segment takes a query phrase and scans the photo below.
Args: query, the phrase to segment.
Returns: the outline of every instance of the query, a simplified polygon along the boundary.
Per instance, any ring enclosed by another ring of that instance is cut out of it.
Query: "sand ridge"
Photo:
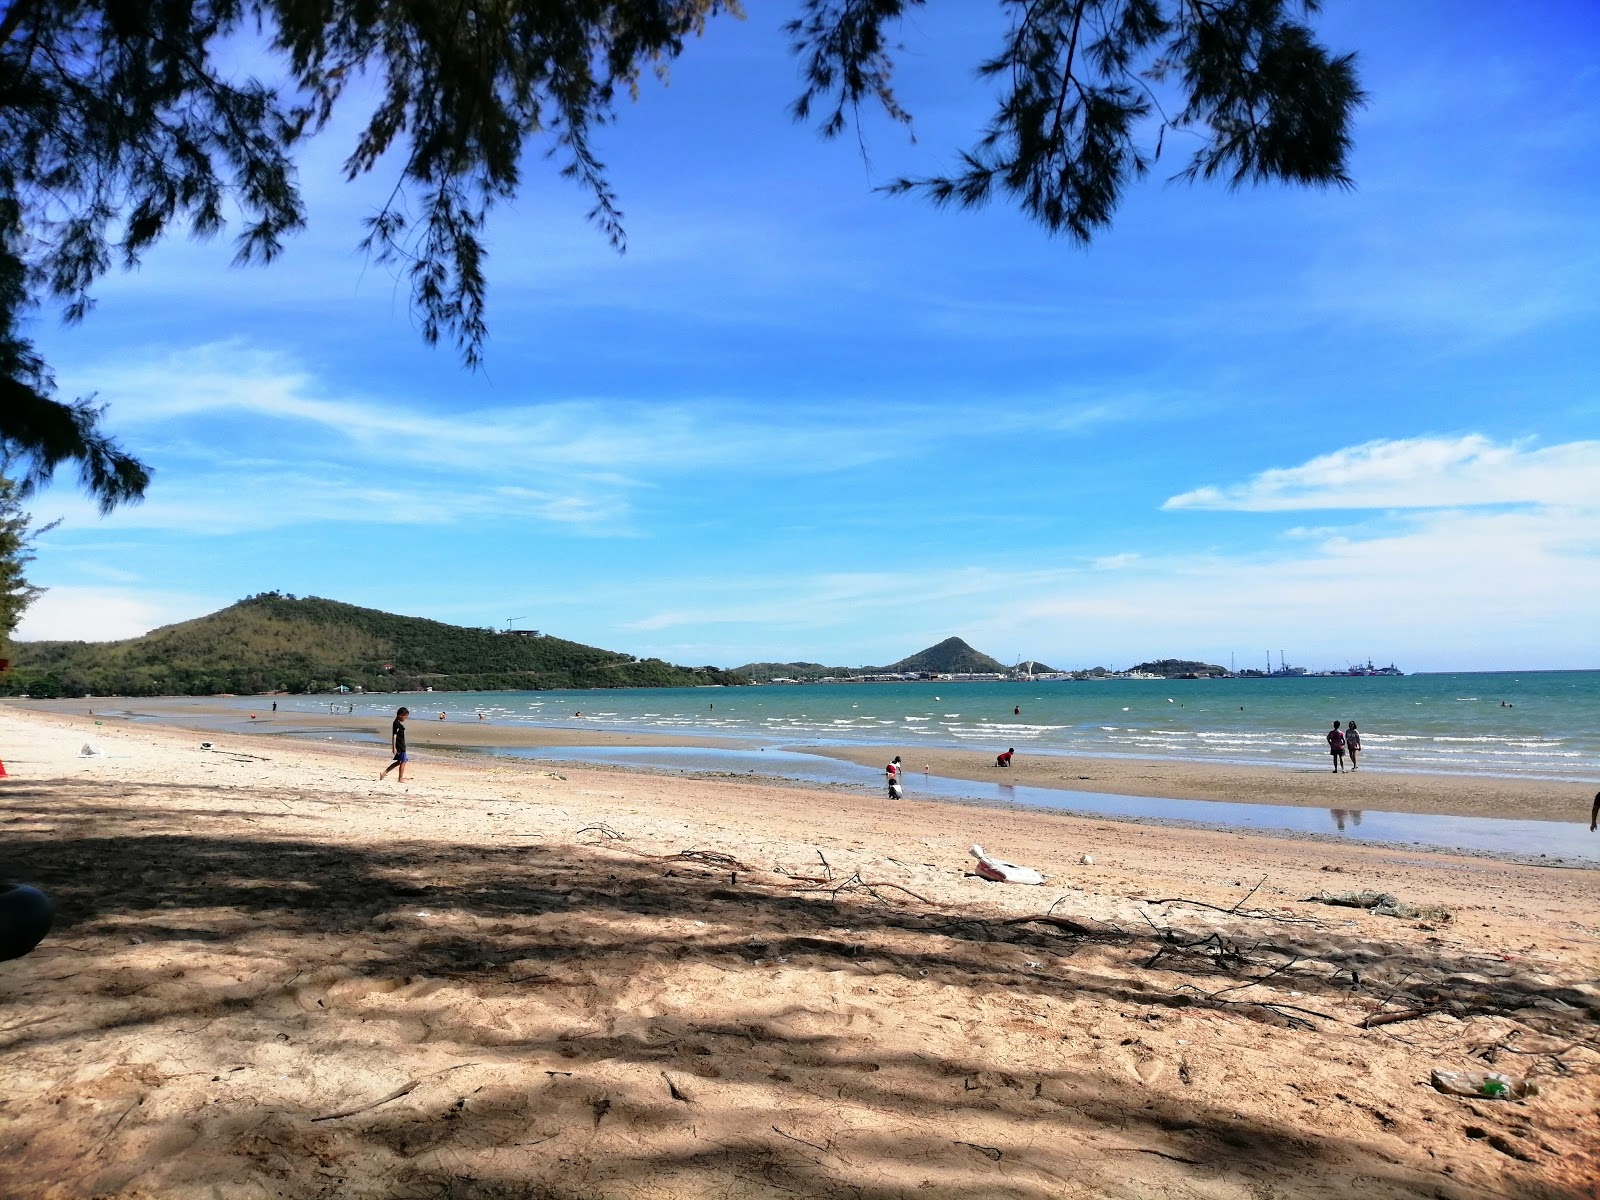
[[[724,782],[419,756],[407,785],[377,784],[381,750],[237,738],[200,752],[194,734],[0,709],[0,871],[39,882],[62,899],[61,928],[33,956],[0,966],[0,1195],[60,1197],[407,1196],[920,1196],[1593,1198],[1600,1173],[1592,1118],[1600,1096],[1595,875],[1404,850],[1328,845]],[[1533,1071],[1542,1095],[1516,1105],[1448,1098],[1425,1086],[1432,1066]],[[1453,911],[1452,920],[1407,921],[1302,901],[1320,891],[1367,888]],[[1044,889],[985,884],[965,874],[972,840],[1047,871]],[[1428,1015],[1373,1029],[1361,1021],[1416,1008]],[[107,757],[77,758],[86,739]]]

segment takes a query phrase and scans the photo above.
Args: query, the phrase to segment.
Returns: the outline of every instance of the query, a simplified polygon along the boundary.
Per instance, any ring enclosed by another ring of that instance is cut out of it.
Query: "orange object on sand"
[[[0,778],[7,778],[7,773],[3,761],[0,761]]]

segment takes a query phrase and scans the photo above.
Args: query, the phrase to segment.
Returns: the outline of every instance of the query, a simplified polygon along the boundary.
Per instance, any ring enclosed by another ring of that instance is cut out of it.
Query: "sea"
[[[1300,766],[1326,752],[1324,736],[1333,721],[1357,721],[1363,746],[1361,769],[1581,781],[1600,781],[1600,671],[1532,672],[1421,674],[1398,677],[1293,677],[1257,679],[871,683],[539,692],[447,692],[349,696],[337,702],[364,715],[387,713],[404,702],[421,718],[443,711],[452,719],[511,725],[545,725],[721,737],[741,745],[793,749],[845,745],[966,747],[987,755],[1014,746],[1019,753]],[[280,697],[283,711],[329,712],[327,697]],[[262,700],[239,698],[239,706],[260,707]]]

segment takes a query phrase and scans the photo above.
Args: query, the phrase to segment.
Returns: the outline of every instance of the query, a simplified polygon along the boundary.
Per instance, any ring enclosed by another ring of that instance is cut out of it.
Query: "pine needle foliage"
[[[55,526],[51,525],[35,529],[20,503],[20,487],[10,479],[0,476],[0,651],[7,647],[11,635],[26,610],[44,590],[28,581],[25,574],[26,567],[34,558],[33,549],[36,538]]]
[[[11,0],[0,19],[0,443],[23,467],[23,490],[43,484],[61,464],[76,462],[81,485],[107,509],[143,496],[149,470],[103,431],[93,400],[57,401],[49,370],[23,332],[30,310],[49,303],[74,322],[91,311],[93,283],[113,267],[134,268],[149,248],[178,229],[204,240],[232,225],[235,263],[270,264],[305,220],[294,167],[298,146],[327,127],[344,102],[371,104],[342,168],[350,180],[380,170],[395,177],[389,199],[367,218],[360,247],[407,278],[423,339],[452,342],[468,366],[480,364],[488,334],[485,232],[492,208],[518,192],[530,151],[541,153],[593,200],[588,216],[619,251],[626,247],[622,209],[594,140],[649,70],[659,74],[717,14],[742,15],[736,0]],[[999,89],[994,118],[953,174],[888,184],[947,205],[976,206],[1003,194],[1051,231],[1084,243],[1109,224],[1129,182],[1149,172],[1172,131],[1199,139],[1179,178],[1346,186],[1351,116],[1362,100],[1352,56],[1326,51],[1305,21],[1318,7],[1312,0],[999,0],[1011,30],[978,74]],[[834,137],[854,123],[864,102],[909,125],[893,86],[898,24],[925,0],[795,0],[799,15],[786,26],[803,75],[794,115]],[[244,55],[276,73],[265,81],[237,68]]]

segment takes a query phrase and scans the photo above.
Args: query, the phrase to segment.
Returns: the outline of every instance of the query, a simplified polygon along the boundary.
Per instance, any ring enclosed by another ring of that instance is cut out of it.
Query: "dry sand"
[[[193,734],[0,707],[0,873],[44,885],[63,905],[56,932],[33,955],[0,966],[0,1197],[56,1198],[433,1197],[1062,1197],[1233,1200],[1303,1197],[1573,1198],[1599,1196],[1600,875],[1401,850],[1333,845],[695,779],[417,756],[408,784],[377,784],[381,750],[221,737],[204,753]],[[1452,1099],[1427,1086],[1433,1067],[1531,1073],[1543,1090],[1523,1103]],[[1324,890],[1378,889],[1450,913],[1406,920],[1304,901]],[[1052,875],[1043,889],[987,884],[965,874],[973,840]],[[108,756],[76,757],[91,737]]]

